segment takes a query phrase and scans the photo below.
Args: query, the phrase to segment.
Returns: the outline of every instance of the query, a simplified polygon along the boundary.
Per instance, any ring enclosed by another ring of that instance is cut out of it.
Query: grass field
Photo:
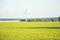
[[[60,22],[0,22],[0,40],[60,40]]]

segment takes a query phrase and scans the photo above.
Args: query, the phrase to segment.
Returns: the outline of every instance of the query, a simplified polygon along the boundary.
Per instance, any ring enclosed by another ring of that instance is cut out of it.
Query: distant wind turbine
[[[26,23],[27,21],[27,9],[26,9],[24,15],[25,15]]]

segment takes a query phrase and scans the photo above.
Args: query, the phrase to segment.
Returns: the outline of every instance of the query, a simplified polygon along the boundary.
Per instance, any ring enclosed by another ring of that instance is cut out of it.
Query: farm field
[[[60,22],[0,22],[0,40],[60,40]]]

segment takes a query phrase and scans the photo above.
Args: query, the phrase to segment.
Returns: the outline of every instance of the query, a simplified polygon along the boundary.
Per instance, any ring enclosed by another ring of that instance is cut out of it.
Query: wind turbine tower
[[[27,17],[28,17],[27,13],[27,9],[26,9],[24,15],[25,15],[25,19],[27,23]]]

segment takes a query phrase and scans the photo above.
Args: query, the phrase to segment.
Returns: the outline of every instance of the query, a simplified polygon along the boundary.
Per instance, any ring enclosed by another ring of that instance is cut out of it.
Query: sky
[[[25,17],[30,18],[39,18],[52,17],[56,17],[60,16],[60,0],[0,0],[0,18],[27,18]]]

